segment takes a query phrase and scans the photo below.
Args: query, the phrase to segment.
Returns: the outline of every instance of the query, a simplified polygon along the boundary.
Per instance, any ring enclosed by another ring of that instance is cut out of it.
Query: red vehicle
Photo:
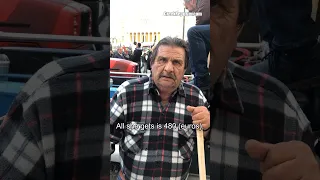
[[[110,75],[118,76],[122,76],[131,77],[135,75],[131,75],[131,76],[127,74],[122,75],[116,74],[111,73],[113,72],[122,72],[135,73],[137,72],[137,68],[138,64],[134,62],[128,60],[116,58],[110,58],[110,67],[111,71]]]
[[[83,4],[70,0],[0,0],[0,31],[7,32],[41,34],[65,35],[84,36],[92,36],[92,13],[90,8]],[[78,44],[73,43],[41,42],[28,43],[22,42],[0,42],[0,47],[10,47],[14,46],[25,47],[40,47],[49,48],[72,49],[88,49],[88,45]]]
[[[138,64],[134,62],[128,60],[116,58],[110,58],[110,68],[111,72],[110,73],[110,77],[115,85],[119,85],[125,81],[126,80],[134,78],[138,78],[137,77],[136,75],[122,74],[116,74],[112,72],[136,73],[138,68]]]

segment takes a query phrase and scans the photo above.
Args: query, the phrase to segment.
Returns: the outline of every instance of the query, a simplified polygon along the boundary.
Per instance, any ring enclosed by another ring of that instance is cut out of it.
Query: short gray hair
[[[159,47],[162,46],[174,46],[183,48],[185,52],[185,69],[187,69],[189,62],[189,46],[188,42],[182,39],[175,37],[169,37],[169,36],[160,40],[157,44],[152,52],[150,64],[152,65],[154,62],[157,56]]]

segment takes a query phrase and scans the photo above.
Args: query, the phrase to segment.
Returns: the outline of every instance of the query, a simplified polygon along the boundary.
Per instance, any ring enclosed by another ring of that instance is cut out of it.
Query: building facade
[[[138,1],[112,0],[111,3],[110,13],[111,29],[110,35],[111,41],[113,45],[123,45],[128,46],[133,44],[133,42],[147,43],[151,43],[158,42],[162,38],[168,36],[177,37],[185,39],[187,38],[186,32],[190,27],[195,25],[195,16],[185,16],[187,17],[179,16],[165,16],[163,12],[183,12],[184,8],[183,3],[179,1],[174,1],[164,0],[160,1],[156,0],[140,0]],[[126,13],[119,14],[119,9],[126,12]],[[144,6],[137,5],[137,1],[138,2]],[[127,4],[124,8],[123,4]]]

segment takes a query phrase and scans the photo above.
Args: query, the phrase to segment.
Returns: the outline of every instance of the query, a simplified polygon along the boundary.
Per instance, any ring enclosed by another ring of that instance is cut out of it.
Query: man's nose
[[[164,70],[168,72],[172,72],[173,70],[173,65],[171,61],[168,61],[165,66]]]

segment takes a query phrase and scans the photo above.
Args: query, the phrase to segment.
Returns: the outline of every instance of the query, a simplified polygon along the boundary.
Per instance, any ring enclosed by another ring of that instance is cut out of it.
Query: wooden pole
[[[196,130],[197,134],[197,143],[198,159],[199,175],[199,179],[202,180],[206,180],[206,174],[205,159],[204,142],[204,134],[202,129],[198,129]]]

